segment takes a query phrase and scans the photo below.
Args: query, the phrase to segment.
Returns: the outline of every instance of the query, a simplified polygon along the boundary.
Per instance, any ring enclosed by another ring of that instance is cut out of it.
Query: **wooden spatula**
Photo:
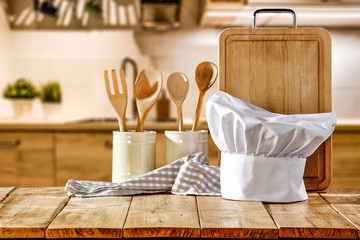
[[[152,107],[154,106],[160,95],[162,87],[162,76],[161,72],[153,70],[149,70],[143,69],[137,77],[134,88],[134,94],[137,107],[138,111],[138,119],[136,129],[137,133],[143,131],[143,128],[145,120]]]
[[[175,103],[177,106],[178,119],[179,131],[183,131],[183,121],[182,108],[182,104],[186,97],[188,93],[189,87],[189,82],[187,78],[184,74],[179,72],[175,72],[168,77],[167,82],[167,89],[171,98]]]
[[[120,69],[120,74],[122,89],[122,93],[120,93],[120,92],[117,79],[116,70],[112,68],[112,79],[114,90],[114,94],[111,93],[110,84],[107,69],[104,73],[106,89],[108,97],[109,100],[112,106],[116,113],[118,119],[120,131],[123,132],[127,131],[126,122],[126,118],[127,96],[127,88],[126,81],[123,69]]]
[[[202,107],[203,99],[206,92],[214,83],[216,80],[218,72],[217,68],[215,64],[211,62],[202,62],[197,66],[195,74],[195,79],[198,86],[200,92],[197,106],[195,114],[194,121],[192,129],[192,131],[197,131],[198,129],[198,124],[201,111]]]

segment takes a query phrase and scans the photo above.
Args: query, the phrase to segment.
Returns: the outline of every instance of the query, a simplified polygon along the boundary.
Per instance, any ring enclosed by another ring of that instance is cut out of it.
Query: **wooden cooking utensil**
[[[177,106],[178,119],[179,131],[183,131],[183,121],[182,108],[182,104],[186,97],[188,93],[189,87],[189,82],[187,78],[183,73],[179,72],[175,72],[168,77],[167,82],[167,89],[171,98],[175,103]]]
[[[198,129],[198,123],[202,107],[203,99],[204,96],[206,91],[213,85],[216,80],[218,74],[218,70],[215,64],[211,62],[202,62],[197,66],[195,74],[195,79],[199,89],[199,97],[193,124],[192,131],[197,131]]]
[[[161,72],[153,70],[149,70],[143,69],[137,77],[134,88],[134,94],[137,107],[138,111],[138,119],[136,129],[137,132],[141,132],[143,130],[143,126],[146,118],[151,109],[155,104],[159,97],[162,87],[162,76]]]
[[[109,100],[112,106],[116,113],[118,119],[120,131],[123,132],[127,131],[126,122],[126,118],[127,96],[127,88],[126,81],[123,69],[120,69],[120,76],[122,89],[122,93],[120,93],[117,79],[116,70],[112,68],[112,79],[114,90],[114,94],[111,93],[110,84],[107,69],[104,73],[106,89],[108,97]]]

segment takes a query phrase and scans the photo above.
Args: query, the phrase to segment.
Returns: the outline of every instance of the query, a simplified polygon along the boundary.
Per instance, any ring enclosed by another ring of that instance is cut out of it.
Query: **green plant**
[[[42,102],[47,102],[60,103],[62,98],[62,94],[60,84],[57,82],[49,82],[49,83],[42,85],[40,89],[39,95]]]
[[[99,0],[90,0],[86,3],[85,8],[85,10],[91,14],[91,15],[99,17],[100,16],[101,16],[102,11],[101,4]]]
[[[38,96],[37,90],[30,80],[27,80],[23,78],[18,78],[14,83],[10,84],[4,89],[3,93],[3,97],[9,99],[33,99]]]

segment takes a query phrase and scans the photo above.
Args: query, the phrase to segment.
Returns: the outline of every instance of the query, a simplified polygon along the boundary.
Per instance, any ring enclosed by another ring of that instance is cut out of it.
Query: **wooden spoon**
[[[179,72],[175,72],[168,77],[167,82],[167,89],[171,98],[175,103],[177,106],[178,119],[179,131],[183,131],[183,121],[182,108],[182,104],[186,97],[188,93],[189,87],[189,82],[187,78],[184,74]]]
[[[201,111],[202,107],[203,99],[206,91],[213,85],[216,80],[218,72],[217,68],[215,64],[211,62],[202,62],[197,66],[195,74],[195,79],[198,86],[200,92],[199,95],[198,104],[196,109],[192,131],[197,131],[198,129],[198,124]]]
[[[138,119],[136,129],[137,132],[141,132],[143,129],[144,123],[147,116],[151,109],[155,104],[159,97],[162,87],[162,76],[161,72],[153,70],[149,70],[143,69],[137,77],[134,88],[134,93],[136,104],[138,111]]]

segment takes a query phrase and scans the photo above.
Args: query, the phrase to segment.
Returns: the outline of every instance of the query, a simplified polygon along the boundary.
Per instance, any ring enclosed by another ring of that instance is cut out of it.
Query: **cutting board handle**
[[[282,9],[262,8],[264,9],[259,9],[254,12],[253,17],[253,28],[256,28],[256,16],[260,13],[291,13],[293,17],[293,28],[296,28],[297,26],[296,16],[295,12],[291,9],[281,8]]]

